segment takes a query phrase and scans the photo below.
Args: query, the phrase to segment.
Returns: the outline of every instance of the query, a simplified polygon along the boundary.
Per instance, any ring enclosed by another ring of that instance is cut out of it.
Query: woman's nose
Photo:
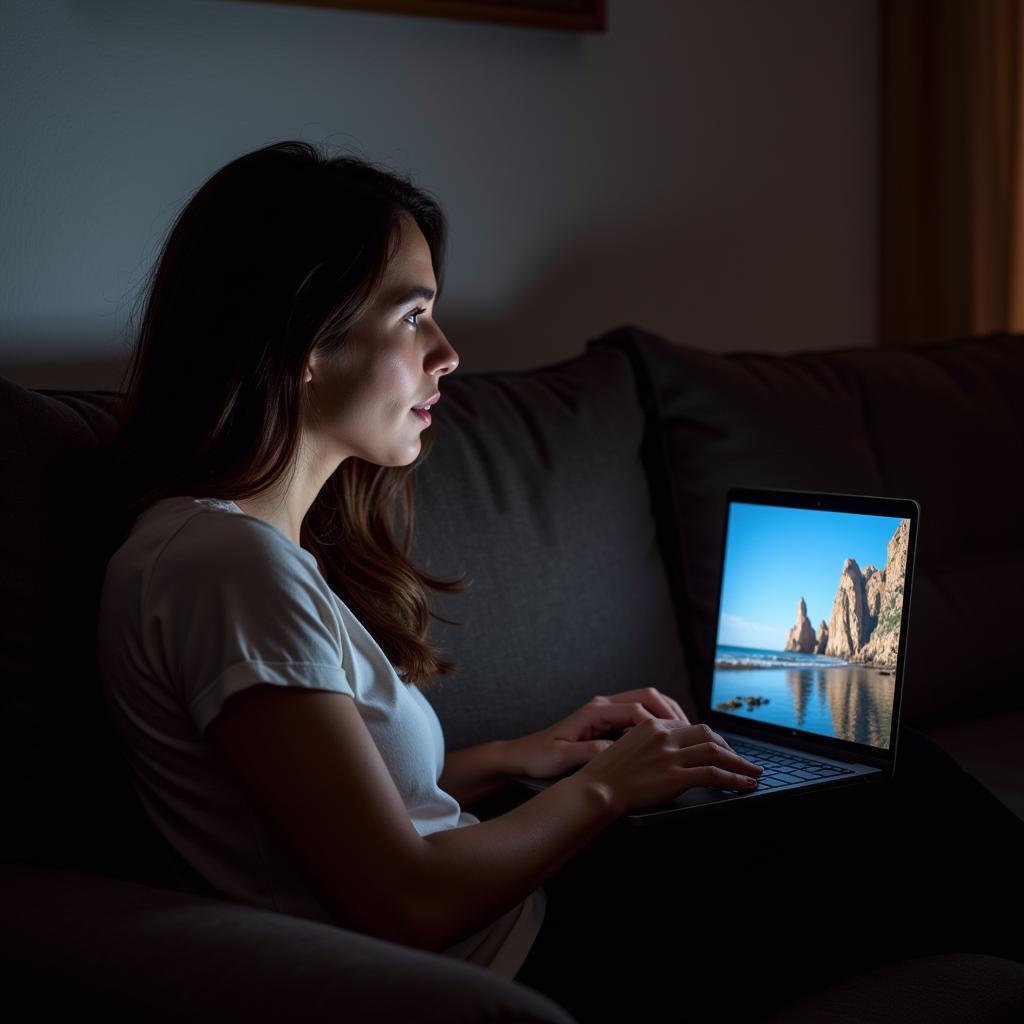
[[[447,339],[443,332],[439,330],[439,343],[433,357],[430,372],[442,375],[453,372],[459,366],[459,356]]]

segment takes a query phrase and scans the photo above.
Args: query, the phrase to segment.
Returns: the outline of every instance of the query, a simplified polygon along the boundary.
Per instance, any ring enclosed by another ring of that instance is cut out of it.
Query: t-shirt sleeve
[[[160,663],[202,734],[230,696],[256,684],[265,683],[355,694],[343,666],[342,623],[313,556],[290,542],[270,524],[236,514],[203,512],[193,516],[161,550],[144,595],[147,646]]]

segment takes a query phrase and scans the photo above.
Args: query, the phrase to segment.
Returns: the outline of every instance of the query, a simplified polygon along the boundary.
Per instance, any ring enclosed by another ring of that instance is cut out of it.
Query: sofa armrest
[[[174,892],[84,872],[19,864],[0,865],[0,897],[4,910],[0,952],[5,984],[5,1004],[41,1010],[108,1011],[118,1019],[157,1021],[203,1020],[384,1021],[462,1022],[491,1020],[575,1024],[571,1016],[543,995],[474,964],[372,938],[330,925],[221,900]]]

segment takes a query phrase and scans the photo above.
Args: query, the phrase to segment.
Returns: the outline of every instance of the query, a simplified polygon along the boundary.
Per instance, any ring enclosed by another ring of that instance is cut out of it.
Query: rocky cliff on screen
[[[902,521],[888,542],[886,566],[880,570],[871,565],[861,569],[855,559],[847,558],[842,568],[838,587],[828,622],[822,619],[816,634],[808,615],[804,597],[798,600],[796,623],[787,635],[784,651],[819,654],[881,667],[896,667],[906,568],[909,521]]]

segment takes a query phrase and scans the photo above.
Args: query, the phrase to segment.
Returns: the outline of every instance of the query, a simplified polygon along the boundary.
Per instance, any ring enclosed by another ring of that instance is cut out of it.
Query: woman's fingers
[[[591,707],[598,710],[589,714],[589,725],[602,731],[622,729],[656,717],[639,702],[632,702],[628,703],[617,701],[601,703],[596,699],[591,702]]]
[[[657,726],[679,734],[678,743],[684,754],[681,767],[699,771],[706,781],[702,784],[723,786],[746,785],[744,780],[751,775],[757,777],[764,769],[735,752],[722,736],[702,722],[692,726],[680,708],[678,716],[666,721],[663,715],[655,715],[649,709],[651,698],[648,691],[630,691],[631,695],[642,696],[645,700],[628,702],[623,699],[627,694],[616,695],[612,698],[595,698],[590,705],[600,709],[597,718],[591,720],[591,726],[601,731],[622,730],[623,736],[637,725],[649,720],[664,721],[665,725]],[[657,694],[666,707],[670,699]]]
[[[681,763],[683,767],[697,769],[718,769],[727,773],[737,773],[741,777],[760,774],[764,769],[727,747],[726,748],[714,740],[687,746],[681,748]]]
[[[732,750],[731,745],[727,743],[722,736],[705,723],[698,723],[683,733],[687,740],[687,745],[698,744],[704,742],[713,742],[730,751]]]
[[[678,719],[688,724],[690,724],[687,716],[679,704],[673,699],[666,696],[665,699],[675,711]]]
[[[655,717],[681,721],[689,725],[689,720],[678,703],[654,687],[645,687],[615,694],[608,697],[594,698],[600,702],[609,701],[613,703],[640,703]]]
[[[756,788],[757,778],[756,774],[749,772],[736,773],[717,766],[694,766],[692,767],[682,767],[681,771],[687,773],[689,780],[688,787],[699,786],[707,786],[725,789],[735,789],[752,790]],[[753,782],[747,781],[753,779]]]
[[[610,701],[606,698],[597,697],[592,700],[589,706],[597,709],[596,714],[592,710],[589,720],[590,726],[601,731],[623,730],[627,733],[631,727],[648,720],[664,722],[664,727],[673,732],[678,732],[680,737],[680,746],[691,746],[711,741],[731,753],[732,749],[722,736],[703,723],[692,725],[683,716],[683,720],[666,720],[652,714],[643,703],[635,702]]]

